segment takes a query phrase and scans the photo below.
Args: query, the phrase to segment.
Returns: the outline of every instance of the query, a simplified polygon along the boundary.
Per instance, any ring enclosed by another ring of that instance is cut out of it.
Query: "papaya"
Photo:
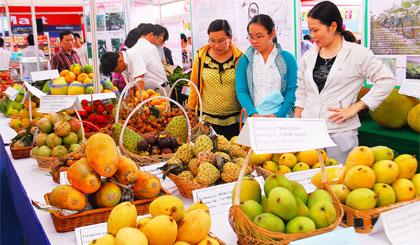
[[[85,208],[87,201],[85,195],[73,187],[69,185],[61,185],[55,188],[54,188],[50,195],[49,200],[51,205],[57,208],[61,209],[78,210],[82,210]]]
[[[154,175],[150,173],[142,171],[138,171],[137,178],[137,179],[132,189],[133,189],[134,195],[136,200],[142,199],[146,199],[156,197],[159,193],[161,188],[161,184],[159,178],[158,178]]]
[[[134,183],[137,179],[137,175],[139,170],[135,162],[128,158],[124,156],[120,155],[119,157],[118,166],[117,172],[113,175],[118,181],[119,182],[123,184],[129,184]]]
[[[94,192],[98,191],[101,186],[101,178],[94,170],[89,164],[87,158],[82,158],[77,161],[70,166],[67,171],[67,177],[71,185],[78,190],[86,194],[94,193]]]
[[[118,168],[118,162],[119,158],[118,155],[118,151],[114,141],[111,136],[102,133],[98,133],[93,135],[87,140],[86,145],[86,155],[90,166],[100,175],[106,177],[110,177],[114,175]]]
[[[105,182],[107,181],[103,182],[99,190],[91,195],[89,195],[89,201],[92,205],[95,208],[108,207],[117,205],[120,202],[122,194],[121,190],[119,186],[112,182]]]

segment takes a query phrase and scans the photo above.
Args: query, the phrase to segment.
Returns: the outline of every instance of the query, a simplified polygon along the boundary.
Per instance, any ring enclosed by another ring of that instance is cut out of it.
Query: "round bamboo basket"
[[[321,164],[322,182],[322,189],[326,190],[330,195],[333,204],[336,210],[336,221],[328,227],[323,228],[310,232],[294,234],[289,234],[269,231],[257,226],[254,222],[248,219],[239,206],[240,200],[240,192],[246,165],[248,163],[252,153],[252,149],[250,149],[241,169],[240,175],[237,185],[237,190],[234,199],[234,205],[230,208],[229,215],[229,221],[238,238],[238,244],[268,245],[273,244],[277,245],[282,244],[287,244],[293,241],[304,238],[328,232],[334,230],[340,223],[343,217],[344,212],[339,200],[332,191],[327,181],[325,169],[325,165],[322,159],[321,152],[317,150],[319,160]]]

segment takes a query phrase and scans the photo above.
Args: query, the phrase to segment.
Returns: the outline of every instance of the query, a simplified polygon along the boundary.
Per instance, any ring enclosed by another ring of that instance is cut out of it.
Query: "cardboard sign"
[[[420,238],[420,202],[414,202],[414,203],[382,213],[379,217],[377,223],[382,223],[385,233],[390,242],[393,244],[407,245],[412,244],[419,244]],[[375,224],[375,228],[376,226],[379,224]]]
[[[231,182],[233,183],[228,183],[200,189],[196,190],[193,190],[193,199],[195,203],[201,201],[207,205],[209,209],[210,214],[212,215],[229,211],[229,209],[232,205],[232,195],[233,189],[236,183],[237,182]],[[262,176],[258,176],[260,177],[255,178],[259,183],[263,192],[264,186],[264,180]]]
[[[92,94],[92,96],[89,94],[77,95],[80,101],[85,100],[91,101],[93,95],[93,101],[97,100],[101,100],[108,99],[116,98],[116,97],[115,93],[111,92],[113,93],[102,93]]]
[[[310,193],[316,190],[316,186],[313,185],[311,181],[312,176],[321,171],[320,167],[315,169],[309,169],[309,170],[286,173],[285,176],[287,179],[296,181],[300,183],[305,189],[307,193]],[[338,165],[330,166],[325,168],[336,167],[342,167],[344,166],[340,164]]]
[[[273,118],[257,117],[255,118],[248,118],[241,132],[235,142],[252,148],[256,154],[275,153],[281,153],[308,150],[336,146],[329,136],[324,119],[309,119],[287,118]]]
[[[314,236],[290,242],[290,245],[311,245],[315,244],[330,245],[334,245],[338,244],[343,245],[357,245],[358,243],[358,239],[357,239],[355,231],[353,227],[347,227],[349,228],[340,229],[336,229],[330,232],[324,233]]]
[[[45,95],[47,96],[42,96],[40,99],[40,107],[38,111],[38,112],[47,113],[53,113],[68,109],[73,109],[73,105],[75,106],[78,111],[84,110],[83,109],[80,104],[79,98],[77,96],[73,96],[67,95],[68,96],[58,95]]]
[[[60,172],[60,185],[71,185],[69,181],[68,180],[67,175],[67,171],[62,171],[64,172]]]
[[[41,91],[35,87],[31,85],[27,82],[25,80],[24,85],[33,95],[34,95],[38,98],[41,99],[41,97],[46,96],[46,93],[45,93]]]
[[[8,95],[10,100],[14,101],[16,97],[19,93],[19,91],[10,86],[3,92]]]
[[[60,76],[58,70],[44,70],[46,71],[41,71],[31,72],[31,77],[33,82],[38,81],[50,79],[52,80]],[[35,61],[36,63],[36,58]]]
[[[401,94],[418,98],[420,98],[420,80],[418,79],[405,79],[402,83],[398,92],[400,94]]]
[[[158,177],[161,182],[167,181],[170,179],[166,178],[165,180],[162,179],[163,175],[162,171],[159,169],[157,168],[161,167],[167,163],[165,162],[160,162],[162,163],[150,164],[152,165],[141,166],[140,169],[142,171],[148,172]]]

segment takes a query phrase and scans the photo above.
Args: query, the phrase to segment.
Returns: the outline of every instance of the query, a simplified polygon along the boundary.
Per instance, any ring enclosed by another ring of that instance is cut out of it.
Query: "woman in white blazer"
[[[371,110],[375,110],[379,105],[389,94],[395,86],[395,78],[392,72],[380,61],[376,58],[370,50],[360,45],[346,41],[347,35],[342,26],[343,22],[338,7],[327,0],[316,5],[308,14],[308,25],[312,36],[316,44],[304,54],[299,66],[298,77],[298,87],[296,91],[295,118],[320,118],[325,119],[330,137],[338,146],[327,148],[327,155],[344,164],[347,156],[352,149],[358,145],[357,130],[361,125],[357,113],[367,107]],[[375,83],[370,91],[358,101],[356,101],[358,93],[366,78]]]

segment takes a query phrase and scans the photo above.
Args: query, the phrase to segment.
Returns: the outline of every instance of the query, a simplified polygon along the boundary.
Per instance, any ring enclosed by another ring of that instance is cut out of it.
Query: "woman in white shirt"
[[[295,94],[297,78],[297,65],[295,57],[290,53],[282,49],[280,45],[276,40],[275,26],[273,20],[267,15],[261,14],[253,17],[248,26],[248,32],[251,45],[239,61],[235,75],[237,97],[242,107],[246,109],[247,115],[253,117],[287,117],[292,108],[295,101]]]
[[[343,22],[337,6],[327,0],[316,5],[308,14],[308,24],[311,35],[316,44],[304,54],[299,66],[298,77],[298,87],[296,91],[295,118],[320,118],[325,119],[330,137],[338,146],[327,148],[328,156],[344,164],[348,154],[353,148],[358,146],[357,129],[361,126],[357,113],[366,107],[373,111],[389,94],[395,85],[395,78],[391,71],[387,69],[385,65],[375,57],[371,51],[360,45],[346,41],[348,37],[342,26]],[[366,95],[356,102],[358,92],[363,85],[365,79],[371,80],[374,84],[373,88]]]

